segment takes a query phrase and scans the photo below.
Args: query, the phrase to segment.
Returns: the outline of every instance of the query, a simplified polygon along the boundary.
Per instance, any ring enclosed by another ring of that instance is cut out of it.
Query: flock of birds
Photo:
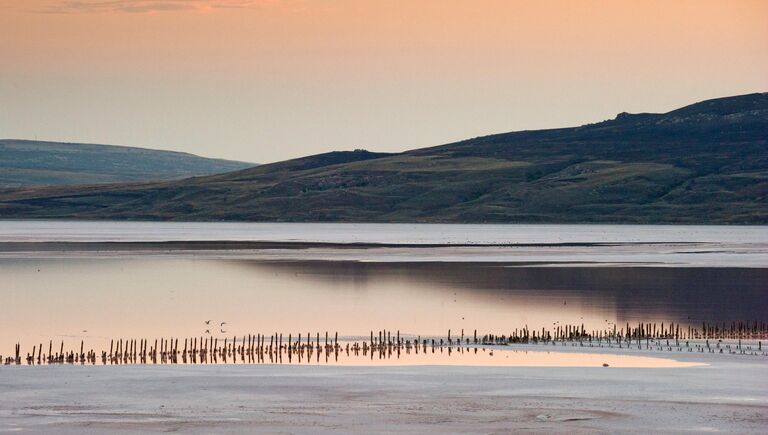
[[[226,324],[227,326],[227,322],[220,322],[220,333],[223,334],[227,333],[227,331],[223,329]],[[212,320],[206,320],[204,321],[205,325],[210,326]],[[204,333],[207,334],[211,334],[211,332],[209,328],[207,328]]]

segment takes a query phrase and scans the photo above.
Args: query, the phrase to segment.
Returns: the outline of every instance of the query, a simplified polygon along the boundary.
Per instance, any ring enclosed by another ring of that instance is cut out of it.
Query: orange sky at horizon
[[[707,98],[768,90],[768,2],[743,0],[617,1],[600,0],[480,1],[230,0],[158,0],[88,1],[31,0],[23,2],[0,0],[0,137],[9,137],[124,144],[185,151],[203,155],[264,162],[337,149],[365,148],[383,151],[397,151],[504,131],[572,125],[603,120],[621,111],[664,111]]]

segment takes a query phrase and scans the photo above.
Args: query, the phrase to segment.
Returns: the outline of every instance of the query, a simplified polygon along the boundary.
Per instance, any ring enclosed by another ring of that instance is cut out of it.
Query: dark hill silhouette
[[[760,93],[705,101],[662,114],[620,114],[615,119],[579,127],[506,133],[395,154],[379,154],[362,151],[316,155],[218,175],[166,182],[101,186],[12,190],[0,193],[0,216],[6,218],[38,218],[297,221],[441,222],[611,222],[634,223],[768,223],[768,93]]]

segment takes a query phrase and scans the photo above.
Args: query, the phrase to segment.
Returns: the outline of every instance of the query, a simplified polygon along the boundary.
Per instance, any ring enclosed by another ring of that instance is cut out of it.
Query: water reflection
[[[16,342],[32,345],[60,339],[79,345],[81,338],[96,346],[115,338],[214,336],[220,338],[260,333],[316,331],[338,331],[346,336],[367,336],[371,330],[388,329],[416,335],[445,335],[449,328],[457,335],[473,331],[503,333],[526,326],[535,329],[566,324],[584,324],[586,329],[603,329],[615,323],[670,322],[698,325],[701,321],[764,320],[768,317],[768,269],[625,268],[531,268],[475,263],[264,262],[130,257],[102,259],[63,259],[37,258],[0,260],[0,289],[4,308],[0,322],[0,354],[8,355]]]
[[[242,261],[231,263],[240,267],[269,270],[275,273],[292,274],[297,278],[312,282],[322,281],[339,285],[350,285],[363,290],[383,283],[414,288],[427,287],[437,291],[441,305],[451,301],[451,293],[442,290],[461,291],[462,297],[481,302],[485,305],[502,304],[514,312],[526,307],[544,311],[555,320],[581,320],[584,314],[597,318],[604,314],[610,316],[609,321],[626,322],[674,322],[697,325],[703,322],[728,322],[736,320],[764,320],[768,315],[768,269],[748,268],[598,267],[522,267],[493,263],[375,263],[353,262],[255,262]],[[524,316],[516,320],[527,321]]]

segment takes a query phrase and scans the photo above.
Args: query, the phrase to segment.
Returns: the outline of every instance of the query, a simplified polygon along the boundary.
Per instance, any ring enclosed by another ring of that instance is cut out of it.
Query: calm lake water
[[[568,254],[569,262],[585,256],[602,256],[607,265],[530,267],[504,260],[520,253],[493,253],[489,262],[482,252],[464,261],[443,261],[421,248],[403,255],[381,254],[387,261],[360,249],[361,263],[355,252],[346,252],[341,260],[327,261],[334,252],[302,258],[304,250],[265,255],[257,252],[240,253],[236,258],[207,254],[164,255],[150,252],[127,254],[6,252],[0,256],[0,289],[4,309],[0,321],[0,354],[7,356],[17,341],[29,346],[50,340],[79,344],[81,338],[95,346],[114,338],[189,337],[209,334],[222,338],[250,334],[338,332],[344,337],[367,336],[371,330],[399,330],[404,335],[445,335],[450,328],[455,335],[491,332],[502,334],[526,326],[537,329],[569,323],[596,330],[628,322],[675,322],[683,325],[740,320],[768,320],[768,269],[763,264],[767,239],[765,227],[520,226],[404,225],[193,224],[0,222],[0,242],[17,241],[299,240],[344,242],[359,241],[441,243],[498,243],[625,242],[714,243],[731,248],[728,254],[706,253],[712,266],[641,266],[616,264],[604,246]],[[526,248],[527,258],[549,248]],[[672,249],[653,248],[661,260]],[[737,267],[739,257],[751,267]]]

